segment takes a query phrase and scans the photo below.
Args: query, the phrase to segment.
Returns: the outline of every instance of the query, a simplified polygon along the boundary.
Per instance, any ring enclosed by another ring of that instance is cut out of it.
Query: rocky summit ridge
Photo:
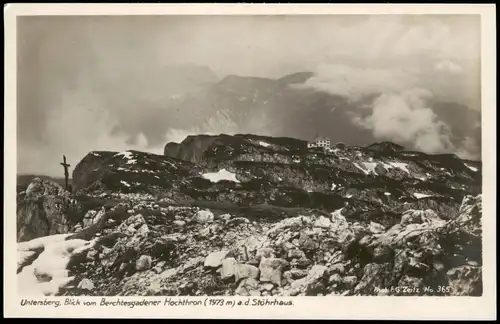
[[[406,149],[389,141],[362,147],[338,143],[327,149],[307,149],[307,142],[296,139],[239,134],[189,136],[183,142],[166,144],[164,156],[136,151],[114,152],[92,151],[79,162],[72,174],[73,193],[68,193],[52,181],[36,179],[18,198],[18,281],[21,295],[83,295],[106,296],[120,295],[169,296],[234,295],[259,296],[334,295],[460,295],[475,296],[482,295],[481,162],[462,160],[451,154],[431,155]]]

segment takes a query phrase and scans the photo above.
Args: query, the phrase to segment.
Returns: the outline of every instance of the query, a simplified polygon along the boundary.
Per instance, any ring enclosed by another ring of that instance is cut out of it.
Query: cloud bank
[[[430,151],[439,151],[450,147],[446,128],[430,110],[434,99],[456,102],[480,111],[480,42],[479,17],[473,16],[340,16],[209,16],[21,17],[18,22],[18,172],[61,175],[59,160],[64,153],[73,166],[91,150],[111,150],[136,149],[160,153],[167,141],[180,141],[186,134],[205,133],[272,133],[273,127],[267,122],[265,114],[256,116],[242,124],[236,123],[224,114],[190,124],[196,117],[172,110],[171,100],[179,98],[194,81],[173,67],[184,64],[210,67],[208,71],[201,68],[190,74],[197,80],[212,82],[229,74],[275,78],[301,71],[314,71],[316,76],[307,82],[309,87],[363,101],[362,107],[351,112],[356,123],[381,138],[404,139]],[[464,153],[479,150],[472,135],[458,150]]]

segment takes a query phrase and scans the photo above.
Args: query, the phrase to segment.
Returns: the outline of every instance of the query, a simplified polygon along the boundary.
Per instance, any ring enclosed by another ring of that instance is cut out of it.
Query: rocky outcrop
[[[411,295],[462,295],[473,296],[482,295],[481,162],[461,160],[452,155],[431,155],[401,150],[340,145],[328,150],[306,149],[304,141],[248,135],[227,136],[211,137],[207,143],[198,145],[196,136],[185,144],[187,155],[164,156],[135,151],[115,152],[91,152],[76,166],[73,176],[79,213],[63,238],[48,236],[42,239],[52,243],[20,245],[18,267],[19,275],[30,279],[34,287],[41,281],[65,282],[59,288],[43,294],[68,295],[241,295],[245,296],[380,295],[406,295],[399,287],[415,287]],[[57,263],[69,271],[70,276],[60,281],[43,264],[47,253],[61,252],[65,262]],[[56,193],[51,188],[35,190],[29,189],[27,196],[50,197]]]
[[[321,220],[326,217],[312,214],[289,218],[280,221],[266,220],[229,226],[227,219],[216,217],[208,233],[203,234],[207,225],[193,221],[201,209],[194,207],[158,207],[153,203],[129,203],[115,207],[114,211],[128,209],[125,215],[110,217],[80,254],[76,253],[68,263],[68,269],[73,277],[57,294],[72,295],[241,295],[246,296],[349,295],[456,295],[477,296],[482,294],[481,253],[481,195],[464,197],[459,214],[446,221],[438,215],[428,216],[425,212],[415,211],[411,222],[407,221],[382,230],[383,226],[349,221],[339,213],[331,213],[329,224]],[[93,283],[91,290],[78,289],[78,283],[87,280]],[[82,246],[82,240],[66,236],[67,243]],[[183,218],[187,225],[180,227],[175,224],[175,218]],[[222,214],[221,210],[214,210],[214,214]]]
[[[68,215],[72,212],[76,201],[70,197],[71,193],[66,191],[58,184],[49,180],[43,180],[39,178],[35,178],[30,184],[25,192],[19,194],[17,198],[17,238],[18,242],[27,241],[38,237],[56,234],[67,233],[69,229]]]
[[[163,190],[171,189],[178,185],[187,177],[198,174],[195,166],[188,162],[163,156],[136,151],[116,152],[104,152],[98,151],[90,153],[81,160],[76,166],[72,174],[74,192],[78,195],[90,192],[106,191],[130,193],[132,192],[151,193],[157,193]]]

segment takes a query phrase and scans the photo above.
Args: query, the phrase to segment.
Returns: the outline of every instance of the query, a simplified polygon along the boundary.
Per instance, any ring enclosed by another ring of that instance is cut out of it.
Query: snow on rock
[[[125,152],[121,152],[114,155],[115,157],[122,156],[123,156],[123,158],[127,159],[131,159],[133,155],[132,153],[128,151],[123,151]]]
[[[264,142],[260,141],[259,144],[260,145],[266,147],[270,146],[271,144]]]
[[[371,162],[365,162],[363,163],[365,167],[368,171],[369,174],[370,172],[376,175],[378,174],[375,172],[375,168],[377,165],[377,163]]]
[[[356,167],[360,170],[365,174],[369,174],[371,172],[361,167],[358,163],[355,162],[353,163],[355,167]]]
[[[478,170],[478,169],[469,165],[465,163],[464,164],[465,166],[471,170],[475,172],[479,171]]]
[[[389,196],[391,196],[391,193],[389,192],[384,192],[384,195]]]
[[[393,162],[388,163],[393,167],[398,168],[410,174],[410,172],[407,167],[408,167],[408,165],[407,163]]]
[[[414,196],[418,199],[429,197],[431,197],[431,195],[424,194],[420,193],[413,193]]]
[[[43,247],[43,251],[31,265],[25,266],[17,276],[19,291],[20,295],[25,296],[49,296],[57,294],[59,290],[75,278],[69,276],[69,272],[66,268],[68,263],[73,255],[80,253],[90,248],[94,245],[94,241],[88,241],[80,239],[66,240],[64,239],[71,234],[63,234],[38,238],[34,240],[18,244],[18,253],[22,256],[28,251]]]
[[[332,183],[331,190],[331,191],[336,190],[334,189],[338,186],[334,183]]]
[[[129,185],[126,181],[121,180],[120,183],[121,183],[127,187],[130,187],[130,183]]]
[[[213,173],[206,173],[202,175],[202,177],[214,183],[216,183],[222,180],[226,180],[235,182],[239,183],[240,181],[236,179],[236,174],[230,172],[224,169],[222,169],[217,172]]]

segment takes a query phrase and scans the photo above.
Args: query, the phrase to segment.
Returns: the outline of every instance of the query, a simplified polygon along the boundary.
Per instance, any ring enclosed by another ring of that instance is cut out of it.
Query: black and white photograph
[[[369,296],[420,297],[484,296],[483,220],[496,216],[483,214],[483,155],[494,147],[484,146],[484,100],[482,96],[481,16],[477,14],[354,14],[127,15],[28,15],[16,17],[16,162],[16,293],[27,301],[55,297],[105,296],[109,297],[166,296],[179,302],[188,297],[235,296],[276,298]]]

